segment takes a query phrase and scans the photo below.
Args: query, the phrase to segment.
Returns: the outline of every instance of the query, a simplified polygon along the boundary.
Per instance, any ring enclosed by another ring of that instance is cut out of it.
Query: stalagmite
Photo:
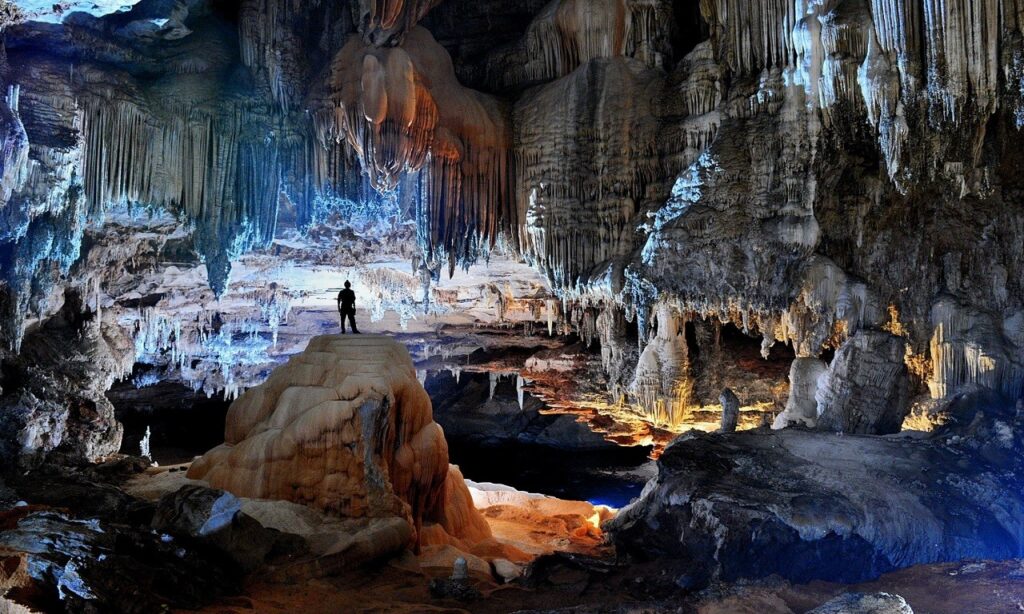
[[[793,362],[790,368],[789,379],[790,391],[784,411],[777,416],[771,428],[780,429],[795,424],[811,427],[815,426],[818,416],[817,402],[815,398],[819,379],[826,371],[828,367],[821,359],[809,357],[798,357]]]
[[[685,335],[685,320],[668,304],[662,303],[657,306],[657,331],[640,356],[629,392],[650,419],[657,424],[677,425],[684,419],[692,388],[692,380],[688,372],[689,366],[687,343]]]
[[[722,414],[720,428],[720,432],[725,433],[735,432],[738,425],[740,401],[730,388],[725,388],[722,392],[719,399],[722,406]]]
[[[150,447],[151,441],[151,431],[149,426],[147,425],[144,437],[141,440],[139,444],[140,456],[152,460],[152,455]]]

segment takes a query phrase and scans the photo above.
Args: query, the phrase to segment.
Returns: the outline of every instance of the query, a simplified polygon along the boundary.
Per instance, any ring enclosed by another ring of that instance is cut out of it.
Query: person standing
[[[337,303],[339,314],[341,321],[341,333],[345,335],[345,320],[348,319],[349,325],[352,333],[360,334],[355,322],[355,303],[356,297],[349,281],[345,281],[344,288],[339,293],[337,299]]]

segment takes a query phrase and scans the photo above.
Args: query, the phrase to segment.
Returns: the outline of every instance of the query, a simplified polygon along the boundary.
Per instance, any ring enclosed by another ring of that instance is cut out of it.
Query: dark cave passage
[[[231,402],[218,395],[211,399],[202,392],[194,390],[182,383],[145,379],[150,370],[148,366],[138,365],[133,376],[115,384],[107,394],[116,411],[117,418],[124,426],[121,453],[139,455],[141,441],[149,428],[151,438],[150,450],[152,460],[161,465],[170,465],[188,462],[222,442],[224,438],[224,421]]]
[[[433,402],[435,419],[445,430],[451,462],[459,466],[466,478],[474,481],[505,484],[524,491],[621,508],[638,496],[649,473],[650,446],[620,446],[609,441],[572,415],[552,415],[548,406],[529,392],[523,391],[521,404],[517,373],[495,374],[485,372],[463,371],[457,374],[446,371],[427,371],[425,386]]]

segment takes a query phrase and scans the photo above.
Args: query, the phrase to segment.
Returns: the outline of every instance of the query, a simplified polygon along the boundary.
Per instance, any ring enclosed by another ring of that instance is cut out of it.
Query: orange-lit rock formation
[[[449,257],[449,262],[473,260],[480,240],[494,240],[500,230],[513,227],[516,217],[511,187],[509,111],[497,99],[460,86],[456,78],[450,57],[425,29],[417,27],[411,30],[399,47],[376,47],[352,36],[332,61],[323,91],[314,95],[320,105],[314,114],[316,134],[325,147],[347,142],[374,188],[381,191],[393,190],[404,174],[416,173],[423,197],[416,214],[429,248]]]
[[[401,516],[410,521],[419,533],[424,523],[437,525],[451,536],[475,541],[491,536],[488,527],[474,507],[458,469],[449,470],[447,445],[441,427],[433,421],[430,399],[417,380],[407,349],[388,337],[367,335],[346,337],[324,336],[313,338],[306,350],[272,373],[265,383],[244,393],[232,406],[227,417],[224,443],[193,463],[188,475],[243,497],[286,500],[309,505],[343,517],[363,518]]]

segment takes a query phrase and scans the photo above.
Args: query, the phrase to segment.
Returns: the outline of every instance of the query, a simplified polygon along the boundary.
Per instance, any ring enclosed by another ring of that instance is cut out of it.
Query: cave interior
[[[0,0],[0,612],[659,612],[799,614],[1006,613],[1024,605],[1024,0]]]

